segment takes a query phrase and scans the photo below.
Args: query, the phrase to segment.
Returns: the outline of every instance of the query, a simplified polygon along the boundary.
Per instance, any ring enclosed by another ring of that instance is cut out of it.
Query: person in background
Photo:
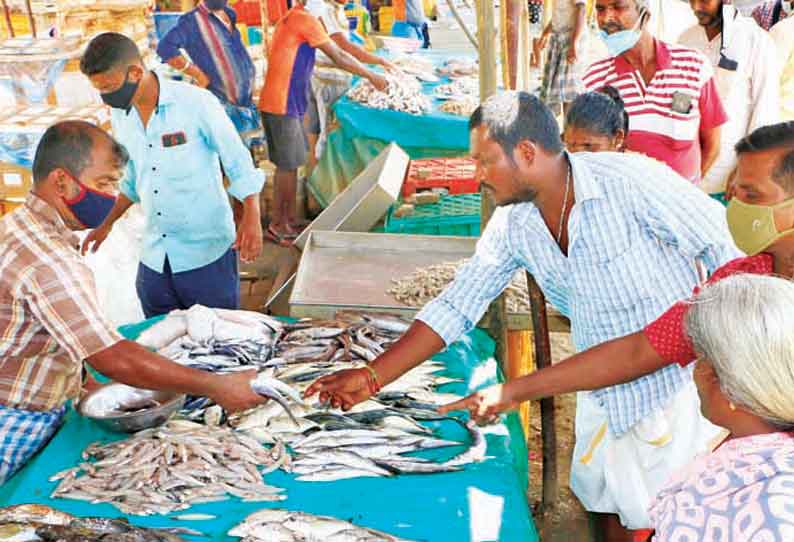
[[[606,87],[596,92],[589,92],[579,95],[569,107],[566,117],[563,138],[566,148],[570,152],[601,152],[605,151],[618,152],[623,151],[625,139],[628,133],[628,117],[619,94],[613,87]]]
[[[216,97],[207,90],[185,83],[163,79],[145,68],[135,43],[124,35],[104,32],[89,43],[79,66],[110,108],[113,133],[130,153],[128,173],[120,185],[120,194],[111,212],[85,239],[82,250],[95,250],[106,238],[116,221],[135,203],[140,203],[146,218],[136,289],[146,318],[199,304],[211,307],[237,309],[240,301],[238,251],[243,261],[253,261],[262,251],[262,233],[259,198],[264,179],[263,173],[255,168],[250,154]],[[236,233],[229,194],[243,204],[243,216]],[[227,192],[222,182],[221,163],[230,183]]]
[[[794,121],[759,128],[737,144],[738,165],[734,197],[730,200],[726,215],[729,228],[738,248],[747,254],[720,267],[706,280],[709,285],[738,274],[773,275],[794,279]],[[641,330],[600,344],[549,367],[504,384],[490,387],[441,408],[441,414],[467,408],[472,418],[484,422],[501,412],[515,408],[522,402],[568,393],[594,390],[627,383],[671,365],[687,366],[698,358],[685,331],[684,322],[692,303],[688,301],[679,301]],[[603,442],[594,448],[594,454],[602,454]]]
[[[99,309],[93,274],[79,255],[79,242],[74,232],[97,226],[111,211],[129,157],[125,149],[108,134],[90,123],[66,120],[47,129],[38,144],[33,165],[33,187],[23,206],[0,219],[0,336],[0,474],[0,487],[52,438],[63,421],[67,401],[79,397],[84,361],[109,378],[134,387],[209,397],[229,411],[245,410],[265,401],[249,388],[256,371],[223,376],[183,367],[121,337],[107,321]]]
[[[316,49],[321,50],[339,68],[367,79],[379,90],[386,90],[388,83],[384,77],[368,69],[334,42],[325,30],[319,20],[305,9],[306,0],[295,0],[292,7],[276,26],[271,46],[272,52],[264,86],[259,99],[259,108],[261,112],[269,151],[269,159],[277,166],[274,181],[274,207],[266,235],[271,242],[281,245],[290,245],[300,233],[300,226],[297,222],[296,194],[297,190],[297,169],[308,162],[308,142],[303,118],[307,111],[310,82],[314,67]]]
[[[212,92],[220,101],[239,133],[261,129],[259,114],[253,100],[256,70],[236,25],[236,13],[227,6],[227,0],[202,0],[196,8],[180,16],[177,23],[158,44],[157,52],[161,59],[177,70],[193,78],[197,85]],[[187,58],[181,53],[182,49],[188,54]]]
[[[720,153],[720,127],[728,120],[717,90],[711,65],[703,55],[690,49],[663,42],[652,35],[646,26],[650,16],[647,0],[596,0],[595,8],[601,36],[611,56],[590,66],[584,78],[585,88],[590,91],[609,85],[619,90],[630,119],[630,129],[626,142],[626,150],[642,153],[665,163],[690,182],[698,183],[709,170]]]
[[[690,6],[699,22],[685,31],[679,38],[679,43],[696,50],[705,55],[715,69],[715,78],[720,98],[730,115],[728,121],[721,127],[721,147],[719,156],[701,181],[700,188],[726,205],[725,193],[729,178],[734,173],[737,161],[734,146],[738,141],[757,128],[779,121],[780,103],[780,64],[776,49],[770,37],[749,18],[743,17],[729,1],[717,0],[690,0]]]
[[[570,319],[574,344],[578,352],[643,328],[672,303],[689,294],[698,281],[696,259],[712,270],[739,256],[725,224],[725,209],[662,163],[634,153],[568,153],[563,150],[558,124],[550,110],[536,97],[516,92],[493,95],[473,114],[469,122],[472,155],[483,187],[492,193],[498,207],[470,258],[443,293],[424,307],[402,338],[365,368],[345,370],[319,379],[306,390],[306,397],[319,392],[321,400],[346,409],[370,397],[374,389],[390,383],[475,327],[487,308],[520,268],[533,274],[548,300]],[[599,530],[615,541],[632,540],[632,530],[650,528],[647,510],[651,498],[672,473],[702,450],[719,430],[698,415],[697,395],[688,370],[673,365],[643,378],[577,396],[576,437],[570,485],[585,508],[595,514]]]
[[[566,113],[569,105],[583,90],[582,76],[585,68],[586,52],[585,18],[586,0],[554,0],[552,10],[551,19],[541,35],[538,45],[540,52],[548,46],[540,93],[540,97],[553,111]]]
[[[424,9],[423,0],[393,0],[393,4],[396,21],[403,21],[414,29],[419,37],[421,36],[423,43],[422,48],[428,49],[431,46],[428,21]]]
[[[674,542],[684,540],[743,542],[754,540],[786,542],[794,539],[794,486],[791,475],[794,456],[794,375],[792,368],[794,353],[794,282],[780,278],[751,275],[736,275],[709,286],[693,298],[685,320],[686,332],[698,357],[693,371],[703,415],[713,423],[726,429],[730,434],[715,450],[700,457],[675,476],[658,495],[650,513],[656,532],[654,542]]]
[[[327,81],[315,70],[312,76],[312,81],[309,92],[306,123],[309,152],[307,167],[307,177],[316,165],[316,147],[328,124],[328,106],[333,103],[350,88],[350,75],[333,69],[333,80]],[[329,36],[340,49],[348,53],[362,63],[381,66],[388,71],[396,71],[396,67],[386,59],[367,51],[362,47],[350,41],[348,23],[344,10],[347,0],[307,0],[306,10],[320,20]],[[317,68],[332,68],[335,64],[321,50],[317,55]]]
[[[780,84],[780,121],[787,121],[794,120],[794,18],[787,18],[772,27],[769,33],[777,48],[778,54],[778,59],[782,65]]]
[[[758,25],[763,29],[768,31],[781,21],[789,17],[794,10],[794,2],[791,0],[769,0],[758,5],[754,8],[751,15]]]

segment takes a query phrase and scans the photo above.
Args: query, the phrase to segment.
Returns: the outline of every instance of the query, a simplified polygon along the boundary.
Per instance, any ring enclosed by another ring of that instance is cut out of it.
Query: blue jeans
[[[240,294],[237,251],[230,248],[226,253],[217,260],[203,267],[173,274],[167,256],[161,274],[140,263],[136,280],[136,290],[146,318],[164,314],[177,309],[187,309],[194,305],[199,304],[213,308],[239,309]]]

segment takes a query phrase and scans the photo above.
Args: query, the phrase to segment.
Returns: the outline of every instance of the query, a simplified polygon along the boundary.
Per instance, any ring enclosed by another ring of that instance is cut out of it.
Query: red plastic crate
[[[450,195],[475,193],[479,191],[479,183],[476,177],[476,169],[475,162],[468,158],[434,158],[434,159],[412,160],[403,185],[402,193],[403,197],[407,197],[418,191],[436,188],[444,188],[448,190]]]

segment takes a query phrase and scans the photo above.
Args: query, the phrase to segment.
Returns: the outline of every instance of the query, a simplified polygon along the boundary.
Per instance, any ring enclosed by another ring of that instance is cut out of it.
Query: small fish
[[[203,521],[216,519],[217,516],[209,514],[194,513],[190,514],[183,514],[179,515],[171,516],[172,519],[180,521]]]
[[[253,391],[261,395],[272,399],[278,403],[292,419],[296,426],[300,425],[297,419],[290,409],[286,399],[282,394],[283,393],[296,402],[302,402],[302,397],[297,392],[287,385],[276,379],[261,374],[251,382],[251,387]]]

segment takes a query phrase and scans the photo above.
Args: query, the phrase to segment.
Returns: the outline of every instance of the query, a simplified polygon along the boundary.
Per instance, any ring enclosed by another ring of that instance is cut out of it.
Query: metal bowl
[[[185,395],[168,392],[140,389],[117,383],[112,383],[93,391],[84,397],[80,402],[77,409],[80,414],[94,420],[104,428],[118,432],[131,433],[162,425],[184,405]]]

